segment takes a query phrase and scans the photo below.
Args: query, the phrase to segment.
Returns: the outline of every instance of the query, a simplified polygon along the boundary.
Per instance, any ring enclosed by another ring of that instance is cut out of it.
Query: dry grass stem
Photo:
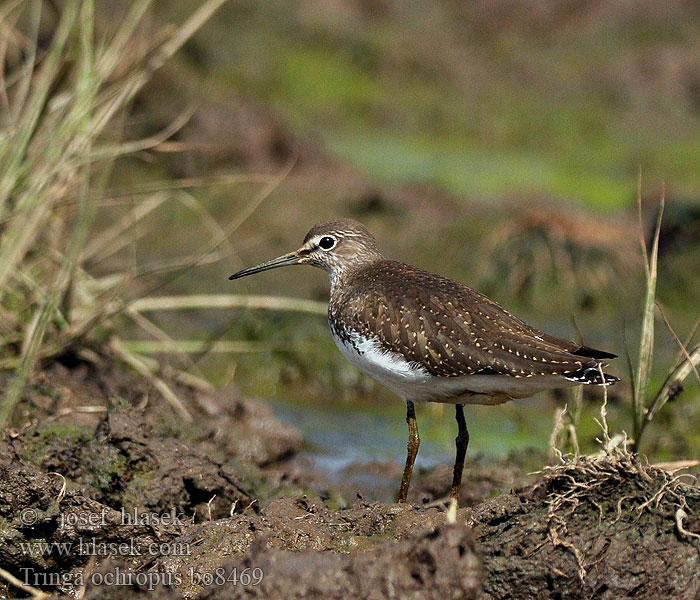
[[[57,472],[48,472],[47,475],[54,475],[59,477],[62,481],[62,485],[58,495],[56,501],[59,505],[63,498],[64,498],[67,487],[67,481],[65,477],[61,474]]]
[[[191,414],[184,405],[180,399],[165,381],[159,377],[137,356],[125,348],[123,344],[115,337],[110,342],[110,347],[115,354],[138,373],[150,381],[153,386],[160,392],[163,397],[172,407],[181,418],[188,422],[192,422],[193,418]]]
[[[253,310],[292,311],[326,316],[327,312],[327,303],[294,298],[271,296],[222,294],[219,295],[195,295],[146,297],[138,299],[130,303],[129,308],[138,313],[154,311],[164,311],[202,309],[224,309],[237,308]]]
[[[272,344],[265,342],[219,341],[200,340],[137,341],[122,341],[123,348],[132,354],[180,354],[184,353],[195,354],[203,353],[228,354],[267,352],[278,347],[283,348],[289,345],[284,343]]]
[[[673,473],[679,470],[681,470],[695,467],[700,466],[700,460],[690,459],[686,460],[681,460],[677,461],[667,462],[654,463],[652,466],[656,468],[662,469]]]

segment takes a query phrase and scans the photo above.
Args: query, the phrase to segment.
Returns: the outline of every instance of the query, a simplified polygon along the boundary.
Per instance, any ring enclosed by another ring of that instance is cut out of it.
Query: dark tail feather
[[[586,357],[600,359],[610,359],[617,358],[616,354],[611,353],[595,349],[584,345],[570,352],[573,354]]]
[[[601,373],[600,369],[595,367],[588,367],[579,370],[564,374],[563,377],[568,380],[583,384],[600,385],[607,386],[612,385],[619,381],[619,378],[605,373]]]

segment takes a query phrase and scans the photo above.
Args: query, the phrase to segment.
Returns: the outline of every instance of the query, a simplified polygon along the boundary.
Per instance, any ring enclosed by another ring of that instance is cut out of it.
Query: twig
[[[676,512],[675,516],[676,522],[676,526],[679,532],[687,537],[700,539],[700,535],[689,531],[684,528],[683,524],[683,520],[688,517],[687,513],[680,507]]]
[[[214,494],[208,502],[207,501],[208,517],[209,521],[213,520],[212,519],[212,515],[211,506],[213,502],[217,495],[218,494]]]
[[[0,567],[0,576],[13,586],[29,594],[34,598],[40,599],[49,598],[48,594],[38,589],[24,583],[20,580],[4,569]]]
[[[655,463],[651,466],[671,472],[694,467],[700,465],[700,460],[689,459],[685,460],[681,460],[669,462],[665,462]]]
[[[57,472],[48,472],[47,475],[55,475],[61,478],[62,482],[62,486],[60,491],[56,499],[56,500],[59,505],[65,495],[67,487],[67,482],[65,477],[61,474]]]
[[[57,420],[65,416],[75,413],[83,413],[90,414],[107,412],[107,408],[103,406],[93,405],[88,405],[86,406],[80,406],[60,409],[59,411],[44,420],[49,422]]]
[[[686,347],[676,334],[665,314],[662,307],[657,300],[656,305],[667,328],[679,346],[681,354],[690,365],[698,383],[700,384],[700,375]]]

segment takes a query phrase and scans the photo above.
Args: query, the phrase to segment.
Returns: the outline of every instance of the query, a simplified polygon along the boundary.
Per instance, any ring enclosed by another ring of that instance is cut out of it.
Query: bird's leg
[[[419,447],[420,441],[415,413],[414,403],[410,400],[406,400],[407,410],[406,420],[408,425],[409,437],[407,447],[407,456],[405,466],[402,477],[400,490],[398,496],[397,502],[401,503],[405,503],[412,474],[412,470]]]
[[[462,404],[455,404],[456,410],[456,418],[458,425],[458,433],[455,439],[456,445],[456,456],[453,473],[453,481],[450,493],[450,497],[459,501],[462,475],[466,453],[469,441],[469,435],[464,415],[464,408]]]

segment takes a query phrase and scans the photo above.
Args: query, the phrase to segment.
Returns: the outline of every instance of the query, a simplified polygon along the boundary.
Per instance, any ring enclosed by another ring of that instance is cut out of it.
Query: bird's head
[[[232,275],[229,279],[233,280],[267,270],[294,264],[306,264],[324,269],[335,279],[342,276],[342,274],[369,262],[382,258],[373,235],[360,223],[349,219],[343,219],[317,224],[307,233],[302,244],[297,250],[260,264],[240,271]]]

